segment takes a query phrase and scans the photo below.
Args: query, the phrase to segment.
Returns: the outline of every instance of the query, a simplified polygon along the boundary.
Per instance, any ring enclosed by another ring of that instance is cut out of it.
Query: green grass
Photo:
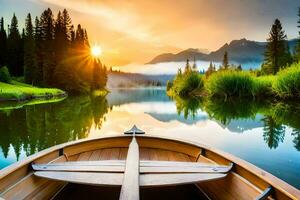
[[[263,76],[258,77],[254,74],[246,71],[226,70],[217,71],[206,78],[200,77],[202,76],[194,72],[191,74],[182,73],[177,75],[172,84],[169,84],[167,92],[169,96],[202,96],[217,97],[225,100],[232,97],[245,98],[263,98],[286,99],[300,99],[300,61],[299,63],[295,63],[275,75]]]
[[[300,63],[299,63],[291,65],[289,68],[287,68],[281,71],[277,74],[277,78],[273,85],[273,89],[276,94],[277,95],[281,98],[286,99],[296,98],[300,98]]]
[[[206,88],[210,96],[222,97],[226,98],[231,97],[245,97],[254,96],[255,94],[255,82],[253,77],[250,73],[246,72],[229,70],[225,71],[220,71],[211,75],[206,83]]]
[[[251,97],[256,98],[274,96],[274,92],[272,87],[274,82],[276,82],[276,76],[266,76],[256,77],[249,72],[235,71],[229,70],[227,71],[222,71],[212,74],[211,76],[205,84],[209,96],[220,97],[227,99],[229,97],[241,97],[239,98],[247,97]]]
[[[12,81],[11,84],[0,82],[0,100],[26,100],[36,98],[48,97],[46,98],[62,95],[66,94],[65,93],[65,92],[59,89],[47,88],[40,88],[29,85],[15,81]]]
[[[276,76],[261,76],[259,77],[254,77],[254,87],[253,92],[256,98],[257,97],[265,97],[274,96],[274,92],[272,88],[273,84],[276,80]]]
[[[177,76],[173,82],[171,89],[169,87],[169,94],[173,94],[178,95],[182,97],[191,95],[194,92],[203,88],[204,84],[204,82],[202,76],[196,72],[189,72],[189,73],[181,75],[182,76]]]

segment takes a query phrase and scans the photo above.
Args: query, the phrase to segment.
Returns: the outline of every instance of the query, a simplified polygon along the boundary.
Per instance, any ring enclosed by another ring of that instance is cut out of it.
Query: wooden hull
[[[212,199],[255,199],[259,196],[270,186],[272,186],[272,198],[277,199],[300,199],[300,191],[281,180],[243,160],[237,158],[231,155],[203,145],[190,142],[184,142],[179,140],[154,136],[143,135],[136,138],[140,148],[139,157],[141,161],[169,161],[188,162],[211,163],[225,165],[234,164],[233,168],[225,178],[202,182],[198,182],[190,186],[197,189],[201,198],[208,197]],[[31,165],[33,163],[56,163],[76,161],[126,160],[127,156],[128,147],[132,137],[125,135],[124,136],[104,137],[93,139],[86,139],[55,146],[40,152],[10,166],[0,171],[0,196],[5,199],[50,199],[54,197],[63,198],[62,194],[68,194],[66,188],[76,187],[77,193],[79,187],[88,188],[87,186],[72,184],[60,181],[56,181],[38,177],[34,175]],[[97,192],[105,192],[104,188],[91,186]],[[146,194],[150,189],[141,190],[141,194]],[[141,195],[142,200],[150,195]],[[159,191],[160,188],[156,186],[155,191]],[[178,186],[172,186],[173,188]]]

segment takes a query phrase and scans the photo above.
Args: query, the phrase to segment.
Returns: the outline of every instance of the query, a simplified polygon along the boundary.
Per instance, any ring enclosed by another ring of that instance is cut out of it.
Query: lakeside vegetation
[[[300,38],[296,48],[290,51],[287,42],[287,38],[280,22],[277,18],[273,23],[267,42],[267,47],[265,53],[265,60],[260,69],[255,70],[243,71],[241,65],[237,66],[229,63],[229,54],[225,52],[222,65],[217,70],[215,65],[211,62],[208,70],[204,73],[197,71],[196,63],[191,67],[188,59],[183,72],[179,69],[177,74],[173,81],[169,81],[167,85],[167,94],[172,97],[178,96],[182,97],[195,96],[204,96],[210,98],[219,98],[226,101],[229,98],[251,98],[256,99],[265,98],[286,100],[287,99],[300,99]],[[299,19],[300,17],[300,7],[299,9]],[[299,20],[299,28],[300,26],[300,18]]]
[[[166,89],[168,94],[176,103],[177,113],[182,114],[187,119],[188,117],[195,118],[199,112],[207,112],[210,118],[226,126],[230,124],[233,120],[239,120],[254,119],[261,116],[260,120],[263,124],[263,138],[270,149],[276,149],[284,140],[286,126],[291,127],[294,146],[300,152],[300,123],[299,118],[300,106],[299,102],[300,96],[300,31],[298,44],[295,49],[290,50],[287,44],[287,38],[284,32],[280,21],[276,19],[273,24],[268,38],[266,51],[264,55],[265,59],[260,69],[252,70],[243,70],[241,65],[229,64],[230,55],[225,51],[222,64],[218,69],[212,62],[205,73],[198,71],[195,63],[191,66],[188,59],[183,72],[180,68],[177,74],[173,80],[168,82]],[[299,27],[300,29],[300,7],[299,9]]]
[[[11,84],[0,82],[0,100],[18,100],[16,101],[28,100],[36,98],[46,97],[47,98],[57,97],[62,96],[60,97],[67,96],[65,92],[59,89],[47,88],[40,88],[34,87],[30,85],[22,83],[16,81],[12,81]]]
[[[4,21],[3,16],[0,21],[0,100],[25,100],[43,96],[47,98],[54,96],[65,94],[62,89],[70,94],[89,94],[96,90],[107,93],[106,87],[107,77],[106,66],[101,63],[99,57],[91,54],[91,48],[88,38],[87,31],[78,23],[76,30],[66,9],[58,12],[56,18],[50,7],[42,12],[41,16],[35,18],[34,23],[29,12],[25,20],[25,29],[19,30],[18,19],[14,13],[10,24],[6,30],[4,27]],[[12,79],[22,80],[27,85],[16,82],[13,82]]]

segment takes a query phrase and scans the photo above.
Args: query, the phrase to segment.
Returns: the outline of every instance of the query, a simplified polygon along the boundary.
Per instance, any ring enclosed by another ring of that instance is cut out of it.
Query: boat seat
[[[140,165],[139,172],[140,174],[153,173],[228,173],[232,167],[232,165],[227,166],[221,165],[216,165],[204,163],[194,162],[185,162],[163,161],[140,161]],[[125,161],[121,160],[105,160],[101,161],[79,161],[58,163],[44,164],[32,164],[32,168],[36,171],[54,171],[77,172],[118,172],[123,173],[125,169]]]
[[[120,160],[85,161],[78,161],[58,163],[42,164],[32,164],[35,176],[48,179],[73,183],[93,185],[98,185],[121,186],[120,200],[134,200],[139,199],[139,186],[165,186],[196,183],[224,178],[231,169],[233,165],[232,164],[228,166],[208,164],[196,162],[151,161],[139,161],[139,147],[135,137],[135,133],[144,133],[134,126],[131,130],[126,132],[128,134],[133,134],[132,140],[129,146],[126,161]]]
[[[121,160],[107,160],[103,161],[79,161],[58,163],[42,164],[32,164],[32,167],[36,176],[49,179],[69,182],[76,183],[96,185],[115,185],[119,186],[122,185],[123,175],[125,168],[125,161]],[[140,175],[140,186],[149,186],[170,185],[194,183],[203,181],[207,181],[222,178],[224,178],[231,169],[232,165],[227,166],[193,162],[156,161],[140,161],[140,167],[139,171]]]

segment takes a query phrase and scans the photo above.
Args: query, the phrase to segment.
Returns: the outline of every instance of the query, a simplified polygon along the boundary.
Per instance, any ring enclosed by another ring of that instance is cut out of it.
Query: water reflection
[[[22,109],[8,110],[0,112],[0,144],[4,157],[7,158],[11,147],[15,155],[15,156],[18,161],[22,150],[25,154],[27,156],[44,149],[58,144],[87,137],[93,124],[96,128],[100,128],[105,119],[104,114],[108,112],[108,104],[106,98],[83,96],[85,97],[77,97],[69,98],[61,102],[47,105],[38,105],[26,107]]]
[[[295,102],[274,102],[258,100],[232,99],[225,101],[218,99],[199,99],[195,98],[183,99],[177,96],[175,99],[178,114],[184,113],[183,114],[186,119],[190,116],[194,119],[199,111],[204,111],[208,114],[210,118],[219,122],[227,128],[233,127],[230,125],[236,124],[236,126],[241,127],[246,122],[240,120],[247,120],[251,119],[252,122],[256,122],[260,124],[257,118],[260,116],[264,116],[260,119],[263,127],[263,138],[267,145],[271,149],[275,149],[284,141],[286,124],[287,125],[293,128],[292,134],[294,138],[293,142],[296,149],[300,150],[299,141],[300,136],[299,133],[300,120],[299,116],[300,110],[300,104]],[[241,133],[246,129],[243,127]],[[233,123],[237,121],[239,123]],[[251,123],[253,129],[253,123]]]
[[[271,116],[267,116],[262,119],[264,123],[263,134],[263,136],[264,140],[270,149],[274,148],[275,150],[278,146],[280,142],[281,144],[284,140],[285,132],[285,128],[282,124],[278,124],[275,119]]]
[[[156,135],[162,135],[184,139],[206,144],[235,155],[252,163],[266,170],[300,188],[299,176],[300,158],[300,104],[296,102],[277,102],[240,100],[222,101],[215,99],[199,99],[195,98],[185,99],[170,99],[162,89],[132,89],[128,90],[114,90],[105,98],[96,98],[88,96],[76,97],[70,97],[60,102],[23,107],[18,109],[8,109],[0,111],[0,145],[2,152],[0,156],[0,169],[33,153],[57,144],[88,137],[97,137],[102,134],[120,134],[134,124],[149,134]]]

